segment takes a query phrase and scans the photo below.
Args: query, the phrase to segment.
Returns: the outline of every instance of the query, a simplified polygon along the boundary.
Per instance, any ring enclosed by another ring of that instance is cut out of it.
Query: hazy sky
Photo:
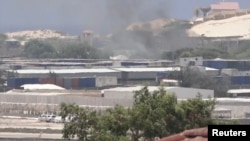
[[[207,6],[213,3],[219,2],[219,0],[0,0],[0,32],[9,32],[30,29],[53,29],[66,32],[72,34],[79,34],[86,29],[91,29],[97,32],[104,33],[108,33],[125,27],[130,23],[136,21],[143,21],[161,17],[167,18],[190,19],[193,15],[193,9],[200,6]],[[250,8],[250,0],[238,0],[242,8]]]

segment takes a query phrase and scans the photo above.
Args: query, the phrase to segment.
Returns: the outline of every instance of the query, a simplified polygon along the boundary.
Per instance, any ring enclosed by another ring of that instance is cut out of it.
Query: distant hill
[[[206,37],[220,38],[223,37],[233,37],[238,38],[244,40],[250,40],[250,14],[245,13],[247,14],[241,15],[235,15],[231,17],[227,18],[215,19],[210,18],[209,20],[200,21],[200,23],[196,24],[195,22],[193,25],[191,20],[190,22],[190,27],[184,26],[187,30],[187,35],[191,37],[199,37],[202,35]],[[155,32],[159,32],[168,29],[174,25],[176,25],[182,22],[183,21],[172,19],[156,19],[151,21],[145,22],[139,22],[131,24],[125,29],[128,31],[132,31],[143,30]],[[182,26],[178,26],[179,29]],[[199,19],[202,20],[202,18]]]
[[[143,30],[157,31],[161,30],[165,27],[175,22],[177,20],[171,19],[164,19],[160,18],[162,19],[156,19],[151,21],[143,22],[139,22],[130,24],[126,29],[128,31]]]
[[[27,30],[23,31],[13,32],[6,33],[7,37],[13,39],[11,38],[22,40],[39,39],[38,38],[40,39],[55,38],[67,38],[71,37],[67,35],[67,33],[60,32],[58,31],[52,30],[46,29],[48,30]]]
[[[237,16],[232,16],[234,17],[218,20],[213,20],[205,21],[196,25],[193,25],[191,29],[188,30],[189,37],[190,36],[198,37],[202,35],[203,35],[206,37],[230,37],[239,37],[239,39],[250,39],[250,14],[245,14],[247,15]]]

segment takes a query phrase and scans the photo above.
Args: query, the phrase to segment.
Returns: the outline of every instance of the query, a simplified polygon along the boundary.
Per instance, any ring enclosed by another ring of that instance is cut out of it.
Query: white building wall
[[[189,65],[191,63],[189,62],[194,62],[194,64],[192,65],[197,66],[202,66],[203,64],[203,58],[201,57],[186,57],[184,58],[180,58],[180,66],[185,67]]]
[[[106,76],[102,77],[96,77],[96,87],[112,86],[118,85],[117,84],[117,77],[111,77],[113,76],[107,77],[109,76]]]
[[[174,93],[176,94],[174,95],[176,95],[178,99],[189,99],[194,98],[199,94],[201,94],[202,98],[206,98],[210,97],[213,98],[214,96],[214,91],[212,90],[200,89],[190,88],[186,88],[180,87],[182,88],[176,87],[175,88],[167,89],[167,92]]]
[[[189,88],[177,87],[173,87],[171,88],[167,88],[166,91],[172,94],[174,94],[176,95],[178,99],[189,99],[194,98],[199,94],[201,94],[202,98],[207,98],[209,97],[213,98],[214,96],[214,91],[212,90],[201,89]],[[133,99],[135,89],[134,91],[133,88],[129,88],[126,90],[121,90],[123,91],[109,89],[105,90],[104,91],[104,97],[107,98],[112,99],[110,98],[119,99]],[[150,90],[151,88],[148,89],[152,92],[158,89]],[[139,88],[138,90],[140,90]]]
[[[72,77],[76,78],[87,77],[101,76],[100,77],[104,76],[108,76],[112,77],[121,78],[121,74],[120,72],[116,72],[100,73],[93,73],[89,72],[91,73],[56,73],[56,76],[59,77]],[[20,73],[22,74],[17,74],[17,77],[24,78],[45,78],[50,77],[50,74],[48,73]]]
[[[157,75],[157,72],[128,72],[128,79],[155,79]]]

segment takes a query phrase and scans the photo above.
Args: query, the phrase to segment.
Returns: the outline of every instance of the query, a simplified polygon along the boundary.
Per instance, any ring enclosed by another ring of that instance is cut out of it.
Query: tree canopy
[[[7,38],[8,37],[4,34],[0,33],[0,48],[1,46]]]
[[[53,58],[53,57],[56,53],[55,49],[49,44],[38,40],[33,40],[29,41],[29,42],[25,44],[24,49],[24,55],[28,57],[29,58]]]
[[[70,58],[89,59],[107,59],[112,53],[112,51],[103,50],[98,48],[92,47],[75,39],[64,39],[66,40],[60,39],[46,39],[42,40],[31,40],[26,43],[24,47],[25,48],[23,54],[24,57],[33,58]]]
[[[140,90],[135,92],[133,106],[126,108],[122,106],[118,105],[99,114],[96,110],[90,109],[82,108],[74,104],[69,104],[61,103],[61,114],[64,119],[67,117],[72,117],[72,121],[64,123],[63,136],[65,138],[71,139],[75,137],[80,140],[87,141],[130,141],[128,140],[137,141],[140,139],[151,141],[156,137],[163,137],[188,129],[198,127],[202,127],[207,125],[213,123],[212,112],[216,102],[212,99],[204,101],[201,96],[197,94],[197,98],[184,101],[178,101],[175,94],[166,92],[161,86],[158,91],[150,92],[146,86]]]
[[[199,70],[195,69],[191,67],[187,67],[187,68],[181,70],[183,71],[176,71],[169,73],[168,78],[178,80],[181,87],[187,87],[205,89],[210,89],[214,90],[214,93],[215,97],[223,97],[227,96],[227,91],[229,86],[230,80],[229,80],[226,78],[222,78],[212,77],[204,73],[203,73]]]
[[[180,49],[173,51],[164,52],[162,55],[162,58],[172,60],[176,60],[182,57],[188,57],[201,56],[205,59],[223,58],[232,58],[232,54],[226,51],[221,48],[217,47],[206,47],[204,48],[186,48]]]

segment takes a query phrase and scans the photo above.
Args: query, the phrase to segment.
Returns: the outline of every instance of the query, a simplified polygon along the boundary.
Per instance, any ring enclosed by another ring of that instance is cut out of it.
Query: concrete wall
[[[243,118],[245,117],[245,113],[250,113],[250,102],[233,101],[225,101],[217,100],[218,102],[216,106],[216,107],[229,109],[231,110],[231,114],[232,118]]]
[[[167,93],[168,92],[176,94],[177,98],[180,99],[186,99],[195,98],[198,94],[198,93],[202,95],[202,98],[214,97],[214,91],[212,90],[199,89],[187,88],[181,88],[175,87],[177,88],[167,89]]]
[[[128,79],[155,79],[157,75],[157,72],[128,72]]]
[[[43,104],[59,104],[63,102],[68,103],[74,103],[80,105],[100,106],[114,106],[117,104],[119,104],[125,106],[129,106],[133,103],[132,102],[131,100],[121,99],[108,99],[101,97],[94,97],[71,95],[34,95],[12,94],[0,94],[0,102],[16,103]]]
[[[107,77],[106,76],[104,77],[96,77],[96,87],[100,87],[111,86],[116,86],[118,84],[117,81],[117,77],[109,77],[111,76]]]
[[[81,106],[82,107],[88,107],[93,108],[99,110],[108,109],[106,108],[112,107],[118,104],[127,107],[127,106],[131,106],[133,102],[133,100],[129,99],[111,99],[100,97],[77,96],[65,95],[54,95],[50,96],[42,95],[33,95],[11,94],[0,94],[0,114],[7,115],[5,114],[16,115],[32,115],[36,116],[41,114],[42,113],[59,113],[60,105],[61,102],[70,103],[74,103]]]
[[[59,77],[74,77],[78,78],[85,77],[102,76],[113,76],[119,78],[121,78],[121,73],[119,72],[112,72],[108,73],[66,73],[56,74],[58,78]],[[39,73],[41,74],[35,73],[26,73],[28,74],[23,73],[22,74],[18,74],[18,77],[25,78],[45,78],[50,76],[50,74],[44,73],[45,74]]]
[[[91,107],[98,110],[103,110],[115,105],[118,104],[125,106],[131,106],[133,103],[133,98],[132,100],[133,94],[131,93],[123,92],[115,93],[109,92],[111,95],[107,95],[103,98],[99,97],[75,96],[66,95],[58,96],[42,96],[20,95],[22,94],[16,95],[0,94],[0,115],[17,115],[21,116],[23,115],[36,116],[36,117],[42,113],[59,113],[60,105],[61,102],[71,103],[75,103],[83,107]],[[238,118],[242,119],[245,118],[245,113],[250,113],[250,102],[238,101],[225,101],[218,99],[217,101],[216,108],[223,108],[230,109],[231,111],[232,118]],[[186,92],[187,95],[190,91],[186,90],[182,93]]]
[[[212,90],[199,89],[185,88],[174,87],[166,90],[167,92],[172,93],[176,95],[178,99],[186,99],[195,98],[198,94],[199,93],[201,94],[203,98],[214,97],[214,91]],[[133,99],[134,93],[133,91],[129,90],[125,91],[107,90],[105,91],[104,92],[104,97],[108,99],[119,99],[124,100],[129,99]]]

